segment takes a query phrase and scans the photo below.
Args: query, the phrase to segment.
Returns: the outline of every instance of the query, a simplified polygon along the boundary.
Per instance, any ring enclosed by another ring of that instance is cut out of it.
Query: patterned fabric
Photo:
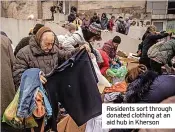
[[[102,50],[106,52],[110,58],[110,59],[114,59],[116,55],[116,49],[112,42],[112,40],[109,40],[109,41],[105,43],[102,49]]]
[[[158,43],[152,46],[148,51],[148,56],[151,60],[152,59],[157,62],[163,64],[169,64],[171,60],[173,57],[174,55],[175,57],[175,39],[171,39],[171,40],[164,43],[165,42],[159,43]]]
[[[101,33],[102,28],[101,25],[94,22],[95,23],[93,23],[89,26],[89,30],[94,33],[98,35],[102,34]]]

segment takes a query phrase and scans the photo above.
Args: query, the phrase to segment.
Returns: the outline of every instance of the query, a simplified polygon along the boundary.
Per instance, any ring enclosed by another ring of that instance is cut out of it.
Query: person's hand
[[[88,44],[85,44],[81,46],[80,49],[80,50],[84,48],[85,48],[87,52],[91,52],[91,50]]]
[[[94,54],[89,52],[89,55],[91,59],[95,58],[95,55]]]
[[[114,65],[118,64],[114,61],[112,61],[112,64]]]
[[[48,81],[47,80],[44,76],[45,76],[44,72],[41,71],[40,74],[40,82],[41,80],[42,84],[44,84]]]

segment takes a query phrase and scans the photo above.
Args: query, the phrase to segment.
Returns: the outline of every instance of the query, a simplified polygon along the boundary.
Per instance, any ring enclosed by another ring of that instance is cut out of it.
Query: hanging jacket
[[[22,118],[26,118],[32,115],[33,112],[36,107],[35,99],[36,93],[36,91],[40,90],[43,96],[44,100],[45,108],[47,112],[47,115],[50,116],[52,115],[52,109],[43,89],[42,83],[41,83],[39,75],[40,73],[40,69],[36,68],[32,68],[25,71],[22,76],[20,87],[19,90],[20,88],[19,102],[17,112],[17,116]]]
[[[172,39],[166,42],[158,43],[152,46],[148,51],[148,57],[153,60],[161,64],[166,65],[164,64],[169,64],[171,60],[175,55],[175,39]]]
[[[50,124],[52,128],[52,131],[57,131],[56,126],[57,122],[56,121],[58,110],[58,102],[60,102],[78,126],[82,125],[88,121],[90,119],[101,114],[102,112],[102,103],[100,94],[97,85],[98,80],[93,65],[89,56],[86,50],[84,49],[83,49],[73,56],[68,60],[60,66],[55,69],[47,78],[46,89],[52,106],[53,112],[52,121],[51,119],[49,124]]]

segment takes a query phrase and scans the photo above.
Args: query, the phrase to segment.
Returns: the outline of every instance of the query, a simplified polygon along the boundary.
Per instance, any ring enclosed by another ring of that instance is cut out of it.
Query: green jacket
[[[151,47],[150,48],[148,51],[148,57],[153,60],[164,65],[165,64],[169,64],[171,60],[175,55],[175,39],[172,39],[166,42],[158,43],[154,45]]]

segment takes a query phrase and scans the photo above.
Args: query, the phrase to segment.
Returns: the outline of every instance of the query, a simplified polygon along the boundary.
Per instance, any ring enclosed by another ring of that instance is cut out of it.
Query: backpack
[[[120,22],[118,25],[118,32],[122,34],[125,34],[126,30],[125,24]]]

